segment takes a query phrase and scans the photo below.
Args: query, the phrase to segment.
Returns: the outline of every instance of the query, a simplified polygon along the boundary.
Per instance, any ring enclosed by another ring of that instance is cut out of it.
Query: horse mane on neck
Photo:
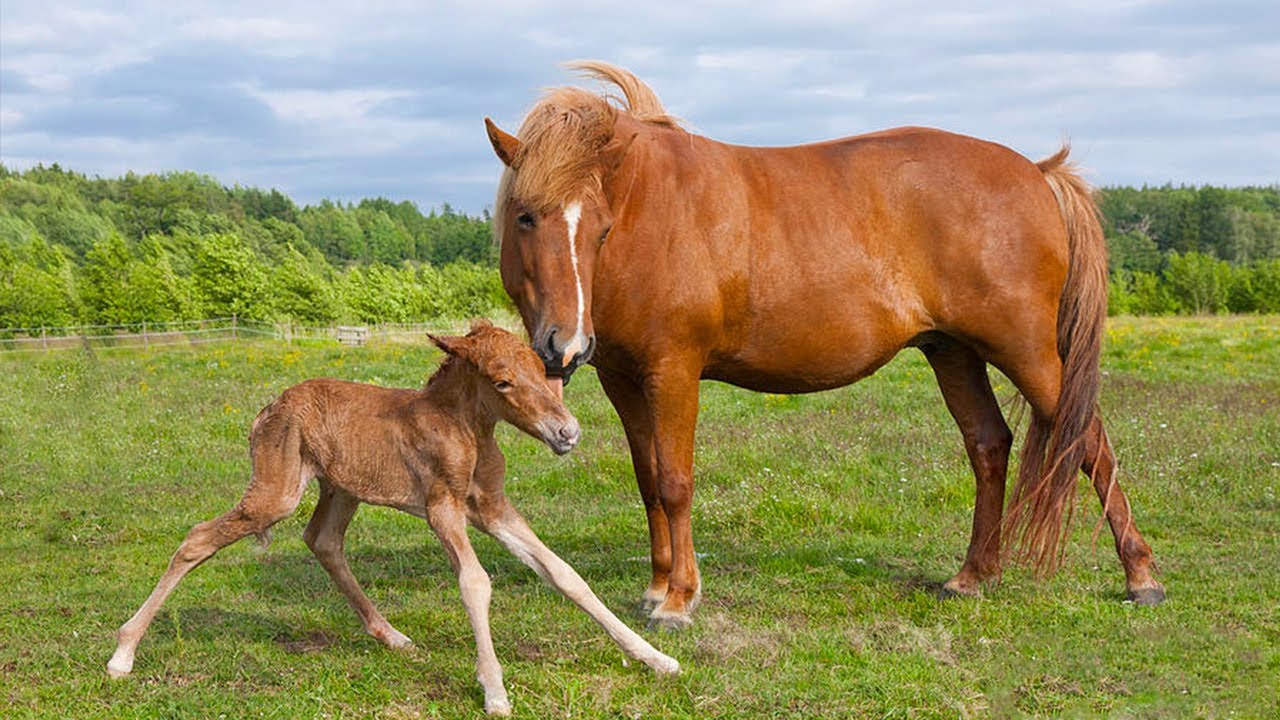
[[[496,210],[500,213],[508,198],[514,196],[544,212],[584,197],[592,197],[600,192],[603,179],[600,156],[610,148],[617,113],[621,112],[643,122],[664,127],[679,127],[678,120],[667,113],[655,93],[628,70],[600,61],[578,61],[567,65],[585,76],[611,84],[622,91],[623,97],[596,94],[577,87],[561,87],[548,90],[529,112],[519,130],[520,147],[500,184]]]

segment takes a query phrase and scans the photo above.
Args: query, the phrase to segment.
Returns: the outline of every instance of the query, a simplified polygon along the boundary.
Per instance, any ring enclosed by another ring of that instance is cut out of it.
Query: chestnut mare
[[[968,557],[943,592],[973,595],[1001,572],[1002,515],[1011,435],[988,382],[987,363],[1006,373],[1030,404],[1032,417],[1006,522],[1022,536],[1012,553],[1050,574],[1061,559],[1079,469],[1091,476],[1114,536],[1130,599],[1147,605],[1161,601],[1165,591],[1152,574],[1152,554],[1115,479],[1115,459],[1097,410],[1100,345],[1106,306],[1106,249],[1090,189],[1067,162],[1067,148],[1036,164],[1000,145],[933,129],[901,128],[798,147],[752,148],[725,144],[687,132],[664,109],[652,90],[627,71],[598,61],[573,66],[622,90],[624,102],[572,87],[547,91],[513,137],[486,119],[489,138],[506,169],[497,193],[494,227],[501,244],[501,276],[550,375],[567,379],[589,359],[623,423],[650,529],[652,580],[642,599],[653,623],[671,628],[686,625],[701,593],[690,522],[694,441],[700,379],[718,380],[758,391],[793,394],[835,388],[865,378],[907,346],[920,347],[934,370],[946,404],[960,428],[978,486]]]

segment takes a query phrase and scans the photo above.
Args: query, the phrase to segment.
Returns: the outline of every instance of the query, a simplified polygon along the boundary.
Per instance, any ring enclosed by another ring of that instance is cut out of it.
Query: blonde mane
[[[616,117],[620,111],[642,122],[676,128],[679,122],[667,113],[654,91],[625,69],[599,61],[577,61],[566,65],[580,74],[615,86],[623,95],[598,94],[576,87],[561,87],[548,90],[528,113],[517,134],[520,146],[499,185],[495,211],[500,218],[510,198],[517,197],[537,210],[546,211],[578,199],[594,197],[600,192],[603,179],[600,158],[612,142]]]

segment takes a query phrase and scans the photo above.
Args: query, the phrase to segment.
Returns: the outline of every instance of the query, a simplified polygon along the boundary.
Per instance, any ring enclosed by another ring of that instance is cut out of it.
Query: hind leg
[[[939,345],[929,345],[923,350],[933,370],[947,406],[961,432],[976,481],[976,497],[971,538],[966,558],[959,572],[943,586],[944,594],[977,595],[983,583],[1000,577],[1001,523],[1008,462],[1012,438],[991,388],[985,362],[974,350],[958,342],[947,341]]]
[[[1140,605],[1156,605],[1163,601],[1165,594],[1163,586],[1153,576],[1153,553],[1137,529],[1128,500],[1116,479],[1117,463],[1100,417],[1095,415],[1087,434],[1087,450],[1082,470],[1090,476],[1115,540],[1116,550],[1125,572],[1128,599]]]
[[[1099,416],[1095,413],[1081,437],[1085,446],[1080,469],[1091,478],[1116,542],[1117,553],[1125,571],[1128,598],[1139,604],[1154,605],[1164,600],[1164,588],[1152,575],[1153,562],[1151,550],[1138,531],[1127,499],[1115,478],[1116,464],[1115,457]],[[1050,423],[1056,409],[1061,381],[1061,365],[1047,348],[1036,361],[1008,360],[1000,365],[1018,387],[1031,406],[1032,412],[1046,424]],[[1027,439],[1031,442],[1034,429]],[[1025,448],[1023,464],[1027,462]],[[1055,538],[1049,545],[1057,545]]]
[[[412,640],[391,626],[364,593],[351,571],[344,554],[345,532],[360,503],[356,497],[322,480],[319,501],[304,533],[304,541],[317,557],[351,607],[360,618],[366,632],[389,647],[395,649],[412,647]]]
[[[220,550],[248,535],[264,533],[274,524],[292,513],[300,500],[302,484],[295,479],[297,490],[288,494],[267,496],[262,489],[251,485],[244,498],[230,511],[216,518],[193,527],[179,547],[151,594],[139,609],[117,632],[118,645],[108,664],[108,674],[116,679],[131,673],[137,646],[160,607],[184,576]]]

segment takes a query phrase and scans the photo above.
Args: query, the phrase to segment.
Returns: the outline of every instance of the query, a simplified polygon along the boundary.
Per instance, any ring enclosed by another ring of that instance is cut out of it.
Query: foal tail
[[[1070,147],[1065,145],[1055,155],[1036,163],[1056,197],[1068,234],[1069,267],[1060,298],[1057,321],[1057,351],[1063,365],[1058,403],[1052,417],[1042,417],[1032,409],[1028,433],[1019,458],[1019,470],[1007,520],[1020,540],[1011,548],[1017,559],[1030,561],[1040,576],[1054,573],[1062,558],[1074,504],[1077,478],[1086,454],[1086,433],[1097,410],[1101,342],[1107,302],[1107,262],[1105,241],[1092,189],[1067,160]]]

